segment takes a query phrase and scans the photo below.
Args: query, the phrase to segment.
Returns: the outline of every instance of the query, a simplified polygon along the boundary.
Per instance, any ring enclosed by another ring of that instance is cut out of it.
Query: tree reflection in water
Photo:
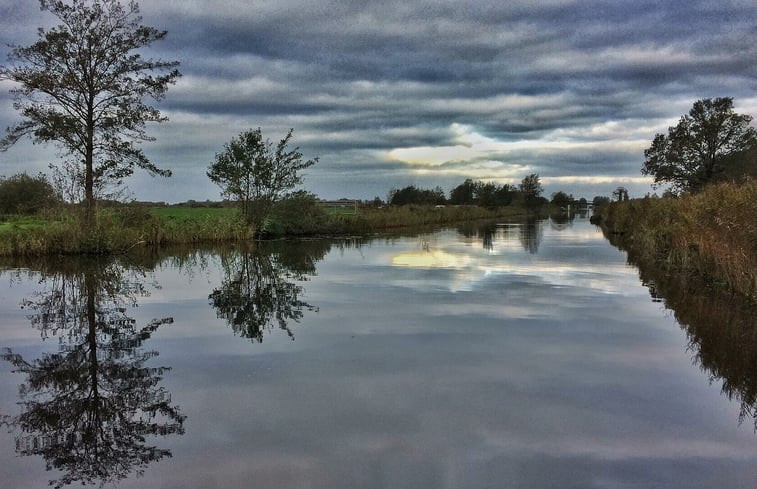
[[[525,251],[531,254],[536,254],[543,239],[543,228],[545,220],[527,219],[522,222],[514,223],[499,223],[495,221],[458,224],[456,231],[467,238],[480,238],[483,249],[489,252],[493,251],[495,242],[500,240],[507,241],[518,240]],[[571,223],[571,218],[565,218],[556,225],[552,224],[552,229],[563,230]]]
[[[301,282],[316,274],[316,264],[331,249],[331,243],[324,240],[298,242],[261,242],[252,248],[221,253],[221,261],[225,276],[221,285],[209,294],[209,301],[219,318],[225,319],[236,335],[261,343],[265,332],[277,327],[285,331],[294,340],[294,335],[289,326],[290,322],[299,322],[305,311],[317,311],[317,307],[303,301],[304,287],[297,282]]]
[[[649,289],[652,298],[663,303],[666,308],[672,311],[676,319],[687,335],[690,350],[693,355],[693,362],[709,375],[711,382],[722,382],[721,391],[725,396],[740,403],[740,423],[750,419],[757,432],[757,305],[751,304],[744,298],[706,284],[700,279],[690,275],[666,272],[661,265],[630,250],[628,261],[639,269],[640,278]],[[611,242],[622,249],[627,249],[617,236],[609,236]]]
[[[519,225],[519,238],[524,250],[531,254],[536,254],[543,238],[543,221],[529,220]]]
[[[141,329],[128,314],[129,308],[137,305],[138,298],[146,294],[143,270],[138,266],[127,267],[113,260],[87,258],[61,262],[43,267],[40,283],[47,287],[22,303],[32,323],[45,339],[52,335],[58,337],[58,351],[30,361],[7,348],[1,357],[27,378],[19,389],[20,415],[4,420],[16,433],[16,452],[22,455],[41,455],[45,460],[47,468],[61,470],[61,476],[50,484],[59,487],[76,482],[102,485],[123,479],[135,472],[140,475],[149,463],[171,456],[171,451],[148,443],[147,436],[183,434],[185,417],[171,401],[170,393],[159,385],[168,367],[147,367],[147,361],[159,354],[154,351],[144,351],[142,346],[161,325],[172,323],[172,318],[155,319]]]

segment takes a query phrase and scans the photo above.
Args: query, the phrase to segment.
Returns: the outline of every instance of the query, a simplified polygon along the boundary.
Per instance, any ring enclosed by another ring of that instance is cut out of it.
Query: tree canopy
[[[650,147],[644,151],[645,159],[641,172],[646,175],[652,175],[656,184],[668,183],[676,192],[700,190],[704,185],[717,179],[718,175],[723,172],[729,156],[753,148],[757,143],[757,130],[750,126],[752,116],[739,114],[734,111],[732,97],[696,100],[688,114],[681,117],[677,125],[669,127],[667,135],[657,133]]]
[[[531,174],[523,178],[519,187],[520,190],[523,195],[526,205],[530,207],[538,205],[541,201],[541,195],[543,192],[543,188],[541,184],[539,174]]]
[[[40,0],[40,8],[58,17],[60,24],[47,30],[40,28],[38,41],[27,47],[13,46],[9,56],[10,65],[0,67],[0,78],[14,82],[19,86],[11,91],[23,120],[9,128],[0,143],[0,149],[5,150],[22,138],[28,136],[36,142],[55,142],[68,160],[71,179],[83,183],[88,223],[93,219],[96,187],[103,182],[119,182],[137,167],[155,175],[170,176],[170,171],[158,169],[136,144],[154,139],[146,134],[145,123],[166,121],[159,110],[144,103],[145,97],[161,100],[169,87],[179,76],[178,63],[143,58],[140,51],[164,37],[167,33],[141,24],[138,5],[133,1],[124,6],[116,0],[74,0],[69,4],[62,1]]]
[[[391,205],[408,205],[412,204],[421,205],[443,205],[447,202],[444,190],[438,186],[433,189],[427,189],[417,188],[413,184],[400,189],[393,189],[389,192],[388,201]]]
[[[319,159],[303,160],[303,155],[296,146],[292,151],[287,149],[293,135],[293,128],[275,147],[268,139],[263,140],[261,128],[243,132],[237,137],[226,143],[222,152],[216,154],[215,161],[210,165],[207,174],[211,181],[220,187],[223,196],[237,200],[244,216],[258,234],[265,230],[266,221],[272,210],[274,204],[303,181],[301,171],[315,164]]]

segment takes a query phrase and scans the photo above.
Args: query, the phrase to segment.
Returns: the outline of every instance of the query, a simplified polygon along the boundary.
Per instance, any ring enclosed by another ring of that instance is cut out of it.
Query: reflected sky
[[[118,487],[363,487],[367,488],[604,487],[746,487],[757,478],[757,438],[749,422],[739,424],[739,405],[721,394],[719,381],[700,368],[671,312],[650,297],[635,268],[583,219],[568,225],[539,224],[537,249],[525,245],[519,224],[462,232],[452,229],[418,236],[375,239],[360,246],[332,244],[311,272],[284,278],[302,289],[299,298],[315,307],[290,326],[295,341],[281,328],[268,329],[260,343],[238,336],[216,312],[207,299],[228,277],[218,253],[205,251],[204,267],[161,261],[152,272],[156,287],[129,313],[139,324],[170,314],[174,323],[153,333],[149,347],[160,352],[159,364],[171,367],[162,384],[186,417],[184,435],[167,441],[174,456],[149,466],[142,477],[125,479]],[[30,355],[48,348],[18,311],[18,303],[34,284],[25,282],[11,288],[2,286],[1,306],[14,320],[2,320],[1,344]],[[40,460],[14,456],[13,437],[0,433],[0,478],[12,487],[44,487],[48,477]],[[5,363],[0,370],[1,410],[14,409],[19,380]]]

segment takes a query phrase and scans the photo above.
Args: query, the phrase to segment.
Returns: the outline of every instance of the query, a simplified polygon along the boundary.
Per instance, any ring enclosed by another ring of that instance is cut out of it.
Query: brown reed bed
[[[720,284],[748,297],[752,301],[757,300],[757,181],[750,179],[743,183],[722,183],[709,186],[699,193],[680,197],[663,199],[649,198],[613,203],[598,209],[596,220],[613,243],[622,248],[653,259],[663,268],[697,274],[708,279],[711,283]]]

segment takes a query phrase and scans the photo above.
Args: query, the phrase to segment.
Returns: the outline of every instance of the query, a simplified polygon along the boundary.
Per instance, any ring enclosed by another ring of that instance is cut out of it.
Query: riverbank
[[[94,230],[85,230],[81,224],[80,213],[71,209],[56,209],[34,218],[12,218],[0,224],[0,256],[72,254],[98,254],[123,253],[138,247],[183,244],[205,244],[253,240],[253,232],[234,208],[201,208],[173,207],[151,208],[135,205],[99,209]],[[287,202],[277,208],[266,227],[265,238],[329,236],[365,236],[414,228],[426,228],[489,219],[522,220],[532,218],[544,218],[556,210],[549,205],[533,211],[516,205],[493,209],[471,206],[409,206],[365,207],[352,214],[328,211],[316,205]]]
[[[592,222],[598,224],[613,244],[647,261],[654,261],[661,269],[679,273],[693,274],[703,278],[711,285],[728,288],[757,302],[757,201],[757,180],[749,180],[742,184],[725,183],[710,186],[698,194],[666,199],[648,198],[612,203],[596,210]]]

